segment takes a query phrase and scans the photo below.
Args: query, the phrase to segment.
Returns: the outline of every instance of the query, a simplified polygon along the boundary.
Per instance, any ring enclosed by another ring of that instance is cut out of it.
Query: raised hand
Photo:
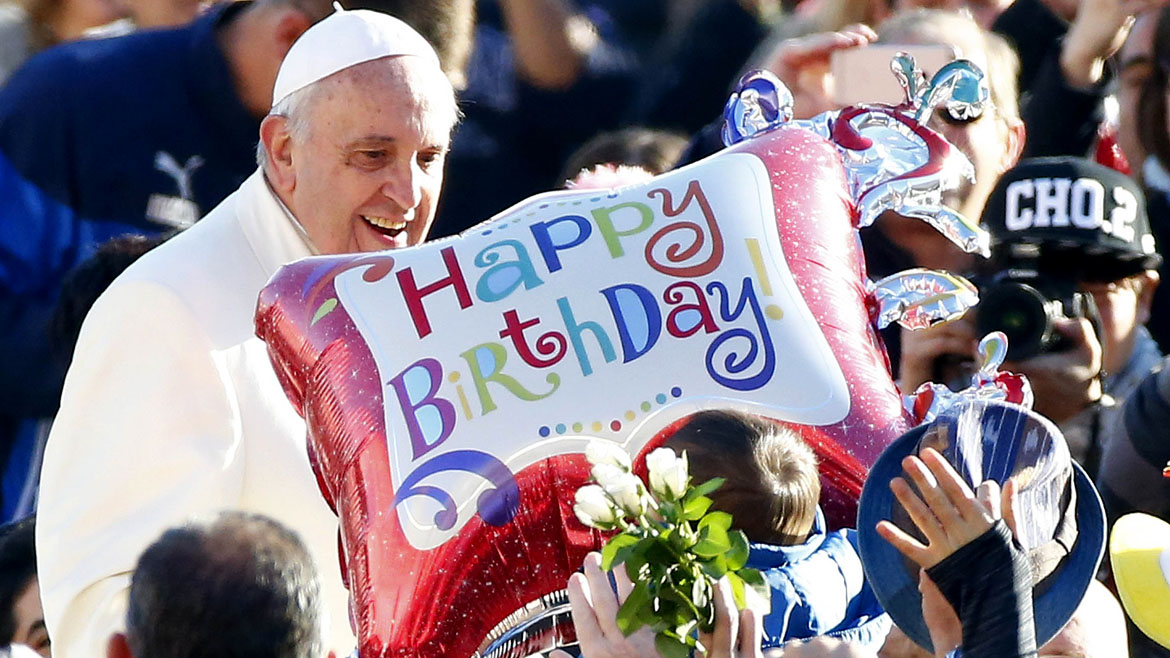
[[[903,554],[923,568],[932,567],[966,544],[983,534],[1000,518],[1005,507],[1009,510],[1009,526],[1014,526],[1014,515],[1010,513],[1015,497],[1014,481],[1010,481],[1001,493],[998,483],[989,480],[979,486],[977,495],[947,461],[934,448],[925,448],[920,458],[911,454],[902,461],[903,468],[918,489],[917,495],[904,478],[896,477],[891,482],[889,487],[927,540],[925,545],[889,521],[878,522],[877,532]]]

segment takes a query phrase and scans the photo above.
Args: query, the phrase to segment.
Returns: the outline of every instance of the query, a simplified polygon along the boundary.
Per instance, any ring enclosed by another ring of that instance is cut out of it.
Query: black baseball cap
[[[997,183],[984,210],[982,222],[991,235],[992,256],[996,262],[1031,255],[1048,264],[1040,269],[1061,271],[1080,280],[1111,281],[1159,267],[1161,261],[1146,211],[1144,195],[1137,183],[1119,172],[1084,158],[1052,157],[1026,159],[1004,174]]]

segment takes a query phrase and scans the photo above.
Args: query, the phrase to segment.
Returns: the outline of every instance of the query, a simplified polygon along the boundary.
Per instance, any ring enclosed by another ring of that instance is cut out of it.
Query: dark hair
[[[114,238],[99,245],[95,253],[72,270],[65,278],[58,301],[49,324],[49,339],[54,358],[62,367],[68,369],[83,321],[96,300],[123,271],[144,254],[171,237],[173,232],[157,236],[127,235]]]
[[[298,536],[272,519],[260,515],[226,511],[210,524],[192,524],[167,531],[140,556],[132,579],[127,624],[127,639],[133,654],[139,658],[321,658],[322,644],[319,626],[319,585],[311,557]]]
[[[1170,81],[1170,22],[1170,6],[1159,10],[1152,48],[1155,65],[1152,72],[1144,82],[1139,95],[1137,125],[1139,141],[1147,153],[1154,155],[1164,168],[1170,169],[1170,136],[1167,129],[1167,113],[1166,100],[1167,86]],[[1140,169],[1141,163],[1134,163],[1135,169]]]
[[[344,5],[347,9],[369,9],[392,15],[408,24],[426,39],[436,51],[443,69],[448,75],[462,77],[466,70],[468,59],[474,46],[475,12],[475,0],[345,0]]]
[[[0,526],[0,646],[10,644],[16,632],[16,620],[13,612],[16,601],[36,577],[35,526],[35,517],[31,516],[22,520],[13,522]]]
[[[560,181],[574,179],[581,171],[602,164],[628,165],[641,167],[655,176],[670,170],[679,159],[687,145],[687,138],[680,133],[646,128],[633,127],[615,131],[599,133],[579,148],[567,159]]]
[[[733,526],[743,531],[752,542],[779,545],[789,545],[803,542],[813,525],[821,489],[816,457],[812,450],[797,433],[769,420],[739,412],[721,410],[696,413],[663,444],[678,452],[687,451],[690,473],[694,482],[701,483],[715,477],[727,478],[725,484],[711,495],[714,508],[730,513],[734,518]]]

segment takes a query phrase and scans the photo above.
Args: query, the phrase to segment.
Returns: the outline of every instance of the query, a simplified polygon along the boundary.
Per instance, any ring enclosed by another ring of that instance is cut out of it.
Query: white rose
[[[646,493],[645,486],[639,478],[631,473],[623,473],[621,477],[615,479],[607,484],[604,489],[606,494],[623,510],[631,516],[636,517],[646,512]]]
[[[615,523],[617,519],[617,513],[611,501],[602,487],[598,485],[586,485],[577,490],[575,497],[574,512],[581,523],[587,526],[605,529]]]
[[[592,440],[586,446],[586,457],[591,465],[609,464],[628,472],[631,467],[630,455],[622,448],[613,442],[601,440]]]
[[[609,484],[628,474],[626,470],[608,463],[600,463],[592,467],[591,472],[592,479],[598,484],[604,488]]]
[[[670,448],[658,448],[647,455],[646,460],[648,470],[650,487],[654,494],[662,499],[677,500],[683,495],[689,481],[688,464],[685,454],[680,458]]]

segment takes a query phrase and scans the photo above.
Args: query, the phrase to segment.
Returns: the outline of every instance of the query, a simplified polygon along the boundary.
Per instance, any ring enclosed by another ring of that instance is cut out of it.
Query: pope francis
[[[423,240],[433,220],[450,134],[458,115],[453,92],[428,42],[399,20],[375,12],[339,10],[304,33],[288,52],[276,80],[272,109],[260,126],[259,170],[196,226],[140,259],[98,300],[85,322],[44,459],[37,528],[37,552],[45,616],[57,658],[91,658],[104,655],[109,634],[122,628],[131,570],[139,553],[168,527],[227,508],[267,514],[297,531],[308,545],[323,577],[327,645],[343,657],[355,647],[337,557],[337,520],[320,497],[306,454],[304,424],[285,397],[252,323],[258,292],[281,265],[313,254],[370,251],[415,245]]]

